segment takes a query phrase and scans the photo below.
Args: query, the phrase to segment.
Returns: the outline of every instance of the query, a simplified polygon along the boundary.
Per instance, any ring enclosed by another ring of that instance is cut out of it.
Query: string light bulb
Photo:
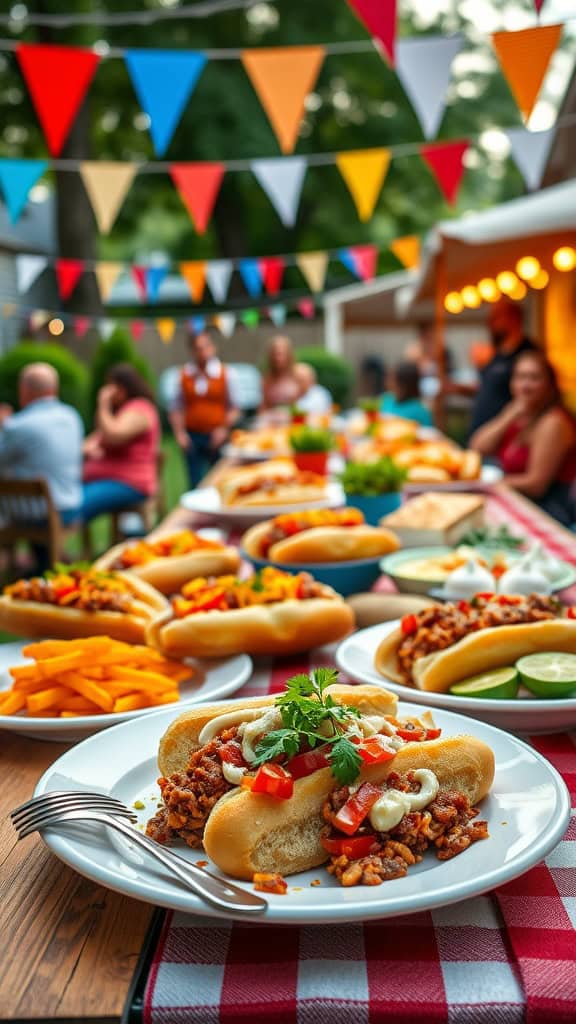
[[[50,320],[48,324],[48,329],[50,333],[54,336],[60,336],[64,331],[64,324],[61,318],[55,317]]]
[[[464,307],[464,303],[459,292],[454,291],[447,293],[444,299],[444,307],[446,311],[452,314],[457,314],[461,313]]]
[[[469,308],[477,308],[481,303],[481,298],[478,289],[472,285],[463,287],[460,293],[464,305]]]
[[[514,289],[519,282],[519,280],[515,273],[511,271],[502,271],[497,275],[496,280],[498,286],[502,292],[509,295]]]
[[[553,263],[556,269],[564,272],[572,270],[576,267],[576,252],[571,246],[564,246],[557,249],[553,255]]]
[[[549,274],[546,270],[542,268],[536,276],[529,281],[530,288],[539,290],[543,289],[548,285],[549,279]]]
[[[507,293],[509,298],[515,301],[519,301],[523,300],[526,296],[527,292],[527,285],[523,281],[517,280],[517,282],[513,289],[512,289]]]
[[[495,302],[500,298],[501,293],[494,279],[486,277],[480,280],[477,287],[480,295],[483,300],[490,303]]]
[[[516,264],[516,274],[525,281],[529,282],[536,277],[540,271],[541,267],[539,260],[535,257],[531,256],[525,256],[518,260]]]

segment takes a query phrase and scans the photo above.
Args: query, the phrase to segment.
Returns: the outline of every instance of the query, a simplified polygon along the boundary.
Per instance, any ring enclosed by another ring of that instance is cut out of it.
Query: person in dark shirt
[[[511,400],[510,383],[514,361],[521,352],[535,348],[533,342],[524,335],[522,310],[518,304],[503,296],[490,310],[489,326],[490,334],[495,351],[494,355],[481,372],[480,383],[473,405],[469,430],[469,437],[485,423],[495,418]]]

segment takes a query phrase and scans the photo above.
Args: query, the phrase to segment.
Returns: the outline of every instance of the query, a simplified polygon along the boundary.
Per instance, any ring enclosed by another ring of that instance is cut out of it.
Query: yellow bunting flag
[[[80,174],[90,200],[99,231],[103,234],[108,234],[112,228],[124,199],[133,181],[137,168],[135,164],[121,162],[93,161],[85,161],[80,164]]]
[[[328,254],[325,252],[312,252],[297,255],[296,262],[308,285],[312,292],[321,292],[323,289],[327,270],[328,260]]]
[[[400,262],[408,269],[412,269],[419,265],[420,259],[420,239],[415,235],[409,235],[397,239],[390,244],[390,249]]]
[[[104,261],[96,263],[94,271],[96,276],[99,291],[102,302],[107,302],[110,297],[114,285],[123,269],[123,264],[118,262],[111,262]]]
[[[194,303],[201,302],[205,289],[206,275],[206,261],[186,261],[179,264],[180,273],[188,285]]]
[[[175,331],[176,325],[175,320],[168,318],[160,318],[155,321],[156,327],[163,343],[168,345],[172,341]]]
[[[371,218],[381,190],[389,165],[391,157],[390,150],[384,149],[362,150],[341,153],[337,155],[336,162],[339,170],[353,198],[359,217],[362,221],[367,221]]]
[[[286,48],[256,49],[242,51],[241,60],[273,128],[283,153],[291,153],[295,147],[304,111],[306,97],[314,87],[326,53],[322,46],[295,46]]]
[[[559,44],[563,28],[561,24],[534,27],[520,31],[498,32],[492,34],[492,42],[501,67],[520,110],[526,120],[530,117],[536,102],[551,59]]]

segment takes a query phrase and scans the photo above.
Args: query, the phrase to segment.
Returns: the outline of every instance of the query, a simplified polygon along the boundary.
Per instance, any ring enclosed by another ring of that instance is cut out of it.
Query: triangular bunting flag
[[[47,312],[43,310],[36,310],[31,313],[29,318],[30,328],[34,331],[38,330],[47,323],[51,315]]]
[[[435,138],[444,115],[446,94],[451,76],[452,62],[463,46],[463,38],[459,36],[449,37],[422,36],[418,38],[402,39],[397,45],[395,70],[417,116],[423,132],[427,139]]]
[[[303,114],[306,97],[314,87],[324,59],[325,52],[322,46],[293,47],[246,50],[241,53],[241,60],[271,124],[283,153],[291,153],[295,147]]]
[[[187,261],[179,263],[179,268],[181,275],[187,283],[194,303],[200,303],[204,294],[206,275],[206,261]]]
[[[336,162],[339,170],[352,196],[360,219],[365,222],[370,219],[379,196],[390,161],[391,155],[389,150],[384,149],[343,152],[336,155]]]
[[[136,343],[140,342],[142,338],[144,331],[145,325],[143,321],[139,320],[132,320],[130,323],[130,332],[133,339]]]
[[[379,41],[390,63],[394,66],[395,52],[396,24],[396,0],[348,0],[348,3],[373,37]]]
[[[307,296],[297,302],[297,309],[304,318],[309,319],[314,318],[315,312],[315,305],[313,300]]]
[[[100,233],[106,235],[111,230],[124,199],[133,181],[137,168],[135,164],[123,162],[93,161],[85,161],[80,164],[79,170],[91,204]]]
[[[442,144],[433,146],[423,146],[420,151],[422,157],[430,168],[436,179],[438,184],[446,199],[451,204],[455,203],[459,187],[464,171],[463,159],[468,147],[468,142],[459,142]]]
[[[147,271],[146,267],[135,265],[131,267],[131,275],[136,285],[139,295],[140,301],[145,302],[147,298]]]
[[[55,262],[55,269],[60,297],[64,302],[68,299],[74,290],[78,281],[84,270],[84,260],[59,258]]]
[[[271,256],[258,260],[259,267],[265,289],[268,294],[276,295],[280,291],[285,265],[285,261],[280,257]]]
[[[225,169],[225,165],[218,163],[185,163],[171,165],[170,174],[183,202],[188,210],[197,232],[201,235],[206,231],[221,184]]]
[[[408,269],[416,268],[420,261],[420,240],[418,236],[414,235],[400,237],[390,244],[390,249],[399,261]]]
[[[328,252],[311,252],[302,254],[296,255],[296,263],[312,292],[321,292],[324,287],[328,263]]]
[[[16,266],[17,286],[19,294],[23,294],[27,292],[47,266],[48,261],[46,257],[37,255],[18,254],[16,257]]]
[[[99,332],[101,336],[104,341],[108,341],[112,334],[116,328],[116,322],[112,319],[104,318],[99,321]]]
[[[168,345],[172,340],[175,332],[176,324],[175,320],[170,318],[160,318],[155,321],[155,325],[163,343]]]
[[[206,316],[198,314],[190,318],[188,322],[191,329],[194,334],[200,333],[205,330],[206,324]]]
[[[109,299],[114,286],[123,268],[123,263],[103,261],[97,263],[94,270],[101,300],[105,304]]]
[[[369,280],[375,276],[378,257],[378,248],[374,245],[361,245],[340,250],[339,257],[343,264],[356,276],[362,280]]]
[[[555,133],[556,128],[538,132],[532,132],[523,128],[511,129],[506,132],[511,145],[511,154],[524,180],[526,187],[530,190],[535,190],[539,188]]]
[[[148,301],[153,303],[158,301],[159,293],[161,285],[168,272],[167,266],[163,265],[149,267],[146,272],[146,292]]]
[[[254,160],[251,164],[252,171],[274,206],[284,226],[289,227],[294,226],[297,216],[301,193],[307,166],[307,161],[302,157]]]
[[[254,328],[258,326],[260,318],[259,312],[254,309],[249,309],[244,311],[241,315],[241,320],[244,325],[249,328]]]
[[[141,107],[150,117],[150,131],[156,156],[162,156],[168,147],[185,106],[206,63],[206,58],[203,54],[190,51],[150,50],[128,50],[125,55],[125,62]]]
[[[539,15],[544,4],[545,0],[534,0],[534,4],[536,9],[537,14]]]
[[[30,190],[46,170],[47,165],[45,161],[1,159],[0,164],[0,184],[11,223],[16,224],[26,204]]]
[[[520,110],[526,120],[530,117],[536,102],[551,59],[559,44],[563,27],[562,23],[531,28],[519,31],[497,32],[492,35],[492,42],[501,67]]]
[[[236,325],[236,316],[231,313],[222,313],[217,315],[214,319],[216,325],[224,337],[228,338],[233,335]]]
[[[239,261],[239,271],[246,289],[251,297],[255,298],[260,296],[262,291],[262,279],[258,260],[250,258],[246,258]]]
[[[75,336],[80,339],[84,337],[88,330],[91,324],[90,318],[85,316],[78,316],[74,318],[73,325]]]
[[[276,304],[269,307],[268,312],[271,321],[277,326],[282,326],[285,324],[287,316],[287,307],[283,304]]]
[[[49,151],[53,157],[59,156],[96,70],[99,60],[98,55],[87,49],[64,46],[17,44],[16,55],[46,140]]]
[[[228,290],[233,269],[233,265],[231,260],[212,260],[207,263],[206,276],[206,281],[215,302],[223,302],[227,299]]]

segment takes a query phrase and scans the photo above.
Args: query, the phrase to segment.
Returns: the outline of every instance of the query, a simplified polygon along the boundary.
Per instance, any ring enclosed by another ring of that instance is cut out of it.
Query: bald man
[[[65,525],[77,519],[82,500],[82,444],[84,431],[80,416],[74,408],[61,402],[58,397],[59,379],[56,371],[50,364],[38,362],[27,365],[21,372],[18,383],[20,411],[15,413],[7,406],[0,407],[0,476],[7,478],[28,479],[43,478],[47,480],[55,504]]]

